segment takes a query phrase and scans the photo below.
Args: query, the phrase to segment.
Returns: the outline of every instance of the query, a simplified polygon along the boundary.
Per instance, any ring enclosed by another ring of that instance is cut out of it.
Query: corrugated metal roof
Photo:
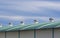
[[[18,25],[14,26],[10,27],[12,26],[0,27],[0,31],[11,31],[24,30],[29,30],[36,29],[49,28],[59,28],[60,26],[60,22],[50,22],[46,23],[41,23],[35,24],[23,25]]]

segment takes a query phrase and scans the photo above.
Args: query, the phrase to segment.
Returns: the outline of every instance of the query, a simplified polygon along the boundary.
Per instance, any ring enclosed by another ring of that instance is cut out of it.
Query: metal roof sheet
[[[36,29],[49,28],[59,28],[60,26],[60,22],[50,22],[46,23],[42,23],[32,24],[26,25],[22,25],[10,26],[0,27],[0,31],[11,31],[24,30],[29,30]]]

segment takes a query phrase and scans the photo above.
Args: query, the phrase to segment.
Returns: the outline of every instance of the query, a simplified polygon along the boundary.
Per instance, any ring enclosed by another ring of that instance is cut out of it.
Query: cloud
[[[44,18],[48,19],[46,18],[48,17],[37,17],[31,16],[33,17],[29,16],[0,16],[0,18],[2,18],[12,20],[22,20],[33,19],[42,19],[46,20]]]
[[[2,18],[12,20],[22,20],[25,19],[21,17],[23,16],[0,16],[0,18]]]
[[[17,21],[21,20],[19,21],[24,20],[35,19],[39,20],[46,21],[46,22],[50,20],[48,19],[51,17],[44,17],[46,16],[39,17],[35,16],[37,17],[33,16],[32,17],[30,16],[0,16],[0,18],[11,20],[16,21]],[[55,18],[55,21],[59,21],[60,18]]]
[[[10,5],[2,7],[3,8],[11,9],[14,10],[27,11],[32,12],[41,11],[45,11],[45,7],[46,8],[54,10],[60,11],[60,2],[56,2],[46,1],[21,1],[23,2],[19,1],[7,1],[6,3],[6,1],[3,3],[9,4],[10,4]]]
[[[35,13],[39,15],[40,14],[40,17],[42,15],[44,16],[45,15],[45,16],[57,16],[58,13],[56,14],[54,13],[54,11],[51,10],[60,11],[60,2],[56,2],[56,1],[55,2],[52,2],[52,1],[3,1],[3,2],[1,2],[1,4],[3,3],[3,5],[0,5],[0,9],[2,9],[2,11],[4,11],[4,13],[3,14],[6,13],[6,14],[9,14],[12,15],[13,12],[13,16],[14,14],[19,15],[20,14],[20,15],[24,15],[24,14],[27,15],[28,14],[28,15],[31,14],[33,16],[32,13]],[[23,11],[22,13],[21,11]],[[29,12],[27,13],[27,12]],[[5,5],[4,5],[5,4]],[[4,5],[4,6],[3,5]],[[0,10],[1,11],[1,10]],[[24,12],[24,13],[23,13]],[[29,13],[29,14],[28,13]]]
[[[60,2],[54,2],[42,1],[34,1],[32,2],[23,2],[15,4],[17,10],[28,11],[36,12],[37,11],[45,11],[45,7],[46,8],[53,10],[60,10]]]
[[[55,10],[55,11],[60,11],[60,2],[56,2],[56,1],[55,2],[52,2],[52,1],[13,1],[11,0],[11,1],[8,1],[6,0],[6,1],[2,1],[2,2],[0,1],[0,9],[2,9],[2,11],[0,10],[0,12],[3,12],[3,13],[0,13],[0,14],[2,14],[2,15],[0,15],[0,18],[9,19],[9,20],[26,20],[26,19],[39,19],[39,20],[48,21],[49,17],[48,17],[49,15],[53,14],[53,16],[55,16],[55,13],[52,13],[50,14],[50,11],[47,10],[51,10],[52,11],[52,10]],[[28,12],[28,14],[32,14],[31,16],[26,16],[27,14],[26,12]],[[25,15],[25,16],[17,16],[19,14],[19,15],[22,15],[22,14]],[[56,20],[59,20],[60,18],[57,17]],[[36,13],[37,16],[33,16]],[[11,16],[13,15],[16,14],[16,16]],[[8,14],[12,14],[9,16]],[[48,15],[48,16],[44,16],[44,15]],[[20,12],[23,11],[24,13]],[[4,14],[6,14],[5,16]],[[6,15],[8,15],[7,17]],[[38,15],[40,15],[39,17]],[[43,15],[42,17],[41,15]],[[31,13],[34,13],[34,14]],[[19,13],[17,14],[17,13]],[[37,14],[39,14],[37,15]],[[5,5],[4,4],[5,4]],[[8,12],[7,11],[8,11]],[[13,11],[14,11],[14,12]],[[17,11],[17,12],[16,11]],[[19,11],[19,12],[18,11]],[[49,15],[48,14],[49,14]]]

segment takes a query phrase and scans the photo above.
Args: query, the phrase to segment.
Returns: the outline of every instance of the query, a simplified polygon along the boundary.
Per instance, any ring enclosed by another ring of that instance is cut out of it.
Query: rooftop
[[[38,29],[51,28],[59,28],[60,26],[60,22],[50,22],[46,23],[42,23],[32,24],[24,25],[26,24],[23,25],[19,24],[21,25],[11,26],[6,26],[0,27],[0,31],[12,31],[25,30],[29,30]]]

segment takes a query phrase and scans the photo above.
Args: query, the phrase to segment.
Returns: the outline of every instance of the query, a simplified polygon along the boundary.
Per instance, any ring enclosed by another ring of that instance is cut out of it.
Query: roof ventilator
[[[50,23],[51,22],[54,22],[54,19],[53,18],[49,18]]]
[[[14,25],[10,22],[9,21],[9,26],[13,26]]]
[[[20,25],[24,25],[24,22],[23,21],[19,22],[22,24]]]
[[[35,25],[36,24],[39,23],[38,20],[34,20]]]

